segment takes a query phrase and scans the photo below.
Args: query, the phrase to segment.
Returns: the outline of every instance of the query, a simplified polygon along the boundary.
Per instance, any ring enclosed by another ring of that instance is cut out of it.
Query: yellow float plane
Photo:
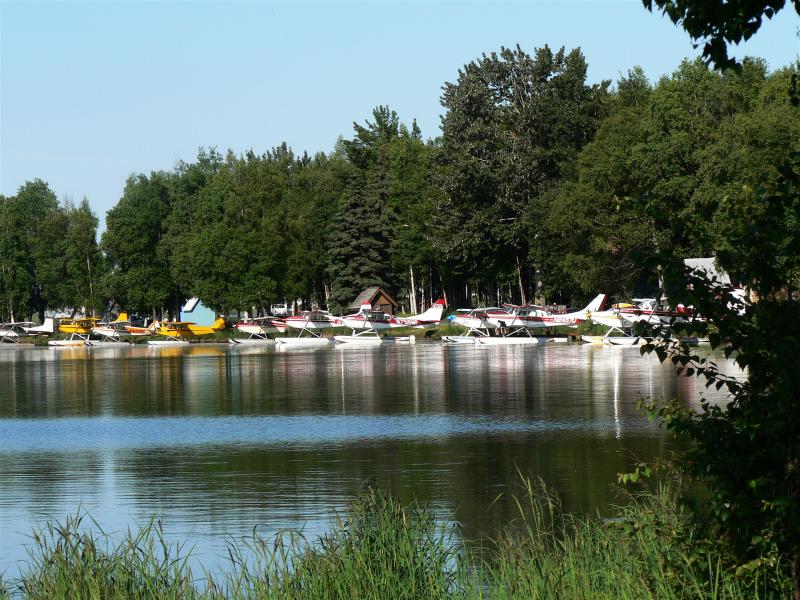
[[[58,331],[61,333],[85,336],[91,334],[93,329],[100,319],[95,317],[83,317],[85,318],[68,319],[60,321],[58,325]]]
[[[218,317],[211,326],[201,326],[191,322],[171,321],[173,322],[163,322],[156,330],[158,334],[167,338],[165,341],[151,341],[147,344],[154,345],[163,345],[179,343],[188,343],[188,340],[197,336],[207,335],[211,335],[225,328],[225,321],[222,317]]]

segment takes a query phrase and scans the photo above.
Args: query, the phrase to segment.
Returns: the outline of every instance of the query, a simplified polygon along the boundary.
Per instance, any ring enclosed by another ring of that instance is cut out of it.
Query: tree
[[[230,153],[221,169],[209,177],[206,186],[199,190],[192,218],[192,229],[184,235],[181,253],[175,257],[185,278],[181,281],[182,287],[218,311],[266,306],[280,296],[278,285],[283,278],[283,199],[286,189],[286,175],[283,171],[294,161],[291,153],[285,146],[272,156],[237,158]]]
[[[756,33],[763,23],[763,17],[771,18],[785,6],[787,0],[642,0],[645,7],[652,12],[655,5],[675,23],[684,28],[694,40],[703,42],[703,57],[718,69],[739,67],[737,61],[728,56],[727,44],[736,44],[749,39]],[[792,0],[795,9],[800,15],[800,0]]]
[[[25,216],[16,197],[0,196],[0,297],[2,301],[0,308],[0,318],[14,321],[30,313],[30,302],[34,279],[33,262],[24,232]]]
[[[800,304],[792,295],[792,277],[800,265],[800,151],[795,151],[774,181],[762,185],[756,193],[758,208],[751,213],[751,225],[743,227],[732,242],[750,253],[738,252],[736,267],[750,290],[758,295],[757,303],[735,297],[730,286],[708,281],[700,273],[686,273],[676,261],[665,268],[665,288],[671,301],[688,303],[707,320],[676,328],[679,332],[708,335],[714,348],[720,348],[748,373],[746,381],[720,373],[715,363],[668,342],[644,346],[643,351],[655,351],[663,361],[670,357],[680,373],[705,379],[707,386],[726,387],[732,398],[726,405],[703,403],[699,412],[673,402],[656,410],[670,430],[694,442],[677,464],[680,469],[707,487],[710,496],[700,513],[711,517],[710,537],[728,542],[743,571],[773,557],[788,562],[795,598],[800,598],[800,455],[800,376],[795,364],[800,333]],[[774,255],[792,256],[792,264],[763,259]],[[733,268],[725,254],[719,255],[722,268]],[[664,265],[668,257],[659,257]]]
[[[87,199],[83,198],[81,204],[76,208],[67,208],[68,223],[65,247],[65,260],[66,272],[70,286],[69,302],[74,308],[83,307],[87,313],[94,313],[102,304],[97,284],[102,274],[102,264],[101,255],[96,239],[98,220],[90,208]]]
[[[651,256],[659,236],[652,220],[632,209],[626,199],[644,192],[636,160],[648,138],[646,122],[650,111],[653,90],[640,68],[635,68],[617,82],[617,92],[610,99],[607,116],[601,123],[594,139],[584,147],[577,159],[574,175],[556,190],[548,212],[544,217],[547,253],[540,261],[546,264],[542,278],[545,294],[567,300],[576,295],[585,297],[601,290],[617,296],[627,296],[653,283],[646,269],[646,259]]]
[[[800,257],[800,145],[795,128],[790,138],[773,146],[778,153],[789,152],[773,174],[768,169],[759,183],[744,192],[740,211],[727,211],[736,218],[724,231],[726,241],[718,258],[721,267],[733,273],[757,296],[757,302],[736,299],[730,287],[683,269],[678,256],[666,254],[656,257],[664,271],[665,290],[672,302],[689,304],[708,321],[697,321],[676,329],[708,334],[713,348],[720,348],[747,372],[746,381],[722,375],[713,362],[667,342],[645,346],[642,352],[655,351],[662,360],[670,357],[680,373],[705,378],[707,385],[726,386],[732,397],[726,405],[703,404],[699,412],[672,403],[659,411],[669,429],[688,438],[694,443],[678,464],[687,473],[706,484],[710,494],[707,510],[713,518],[711,536],[727,541],[744,568],[778,555],[778,560],[788,562],[796,600],[800,600],[800,394],[800,371],[796,368],[800,323],[800,304],[795,294]],[[706,49],[718,66],[727,60],[723,39],[751,36],[760,27],[762,13],[770,16],[785,3],[730,2],[707,11],[694,2],[663,3],[657,0],[658,6],[667,5],[691,35],[708,31],[719,38]],[[800,106],[796,72],[790,77],[788,105],[796,112]],[[738,166],[735,154],[729,166]],[[769,122],[761,116],[758,125]]]
[[[107,228],[102,237],[101,246],[106,255],[109,267],[104,280],[105,293],[126,310],[143,313],[156,312],[169,305],[174,296],[175,288],[169,262],[163,251],[165,232],[172,205],[172,199],[169,174],[158,172],[147,176],[142,174],[129,176],[120,201],[107,213],[106,222]]]
[[[397,114],[384,105],[373,109],[373,122],[367,121],[365,126],[354,123],[355,135],[352,140],[342,140],[341,148],[355,169],[333,221],[333,229],[329,238],[328,254],[329,260],[328,273],[332,280],[330,303],[333,310],[342,310],[367,286],[380,286],[392,293],[397,291],[397,277],[392,271],[391,249],[397,226],[397,216],[392,209],[390,194],[392,185],[391,148],[400,135],[401,129]]]
[[[366,196],[361,182],[354,182],[344,196],[334,219],[328,247],[329,263],[329,273],[332,283],[329,305],[332,311],[342,312],[359,293],[369,286],[379,286],[388,290],[392,289],[390,274],[391,265],[389,253],[390,237],[390,228],[386,208],[377,202],[376,196]]]
[[[329,238],[333,229],[332,220],[337,210],[341,198],[353,173],[353,168],[341,151],[327,156],[321,152],[311,159],[301,159],[292,178],[285,204],[286,210],[286,275],[282,286],[287,298],[300,299],[323,307],[327,307],[327,295],[330,288],[331,276],[327,271]]]
[[[568,173],[579,151],[593,136],[602,108],[607,83],[591,86],[586,84],[586,62],[579,49],[553,52],[546,46],[530,56],[517,47],[486,55],[460,70],[457,84],[445,83],[442,104],[447,112],[443,118],[441,148],[437,155],[440,168],[439,183],[445,195],[439,210],[448,215],[447,234],[440,236],[438,248],[447,258],[463,265],[463,270],[484,279],[498,276],[516,283],[521,301],[525,302],[530,288],[528,259],[540,257],[538,229],[540,218],[549,208],[541,202],[548,197],[548,191]],[[526,220],[530,210],[535,214]]]

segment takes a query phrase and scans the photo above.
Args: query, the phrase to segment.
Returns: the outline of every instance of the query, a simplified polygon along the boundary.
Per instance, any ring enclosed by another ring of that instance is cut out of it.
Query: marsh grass
[[[766,560],[746,572],[735,569],[723,550],[701,536],[675,501],[676,495],[669,487],[631,497],[613,520],[564,514],[557,499],[541,486],[525,481],[513,500],[519,514],[497,538],[483,542],[489,549],[480,554],[464,548],[457,525],[436,518],[433,511],[416,503],[403,504],[369,486],[335,522],[327,535],[308,541],[300,531],[285,531],[268,540],[255,532],[242,542],[229,542],[226,574],[215,579],[205,572],[198,578],[189,565],[190,552],[185,546],[168,544],[158,520],[114,543],[92,522],[96,534],[89,534],[81,516],[70,518],[63,524],[50,525],[34,535],[30,559],[19,580],[0,585],[0,598],[122,598],[151,599],[172,598],[359,599],[606,598],[638,598],[760,599],[785,597],[791,587],[781,560]]]
[[[789,597],[790,583],[784,564],[779,561],[765,561],[757,568],[746,573],[736,568],[724,549],[702,536],[677,501],[677,493],[668,486],[630,496],[627,503],[617,508],[615,518],[579,517],[562,512],[558,501],[542,487],[525,480],[523,492],[513,497],[519,516],[495,541],[493,556],[482,564],[482,576],[492,592],[485,597],[498,598],[547,598],[640,599],[649,598],[756,599]]]
[[[225,583],[223,590],[226,596],[237,598],[306,598],[420,599],[448,597],[456,586],[459,547],[450,530],[435,519],[431,511],[416,504],[405,506],[370,487],[352,504],[345,517],[338,519],[331,532],[311,544],[296,533],[285,532],[271,544],[257,536],[253,536],[243,552],[239,546],[230,547],[230,558],[234,568]]]
[[[91,524],[98,533],[87,533],[83,524],[85,515],[71,516],[63,523],[51,523],[33,534],[33,549],[29,555],[27,570],[17,584],[17,590],[21,597],[35,599],[74,598],[193,598],[198,596],[188,562],[189,554],[182,545],[167,543],[160,521],[152,521],[134,533],[129,530],[121,541],[113,542],[93,520]]]

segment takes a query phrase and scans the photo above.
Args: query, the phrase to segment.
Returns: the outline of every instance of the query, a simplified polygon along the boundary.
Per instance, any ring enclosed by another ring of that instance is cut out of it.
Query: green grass
[[[36,534],[29,562],[19,581],[0,583],[0,598],[150,598],[383,599],[578,598],[582,599],[673,598],[723,599],[788,597],[790,582],[780,561],[765,561],[746,571],[734,569],[725,551],[701,536],[675,502],[675,494],[667,489],[630,499],[613,520],[565,515],[553,497],[527,483],[514,498],[520,516],[496,539],[484,540],[481,554],[464,548],[457,527],[437,520],[430,509],[415,503],[405,505],[369,487],[321,539],[310,541],[297,532],[287,531],[269,540],[254,534],[246,542],[229,545],[227,575],[213,579],[205,573],[192,573],[185,547],[167,543],[157,521],[115,543],[101,533],[88,535],[80,516],[60,525],[50,525]]]
[[[596,335],[603,336],[609,331],[610,327],[598,323],[594,323],[590,320],[578,324],[577,328],[573,330],[573,332],[581,335]]]

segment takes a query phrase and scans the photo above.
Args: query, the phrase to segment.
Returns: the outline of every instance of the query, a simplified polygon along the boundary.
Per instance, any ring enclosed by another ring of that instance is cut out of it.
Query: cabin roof
[[[727,273],[716,266],[716,257],[706,257],[704,258],[692,258],[684,259],[685,266],[698,270],[704,271],[708,279],[711,280],[715,276],[718,284],[729,285],[731,281]]]
[[[358,310],[364,304],[368,304],[372,305],[376,297],[381,294],[392,304],[394,308],[399,308],[398,303],[392,298],[390,294],[378,286],[371,286],[359,294],[356,298],[347,308]]]
[[[193,312],[199,302],[199,297],[193,297],[188,300],[182,308],[182,312]]]

